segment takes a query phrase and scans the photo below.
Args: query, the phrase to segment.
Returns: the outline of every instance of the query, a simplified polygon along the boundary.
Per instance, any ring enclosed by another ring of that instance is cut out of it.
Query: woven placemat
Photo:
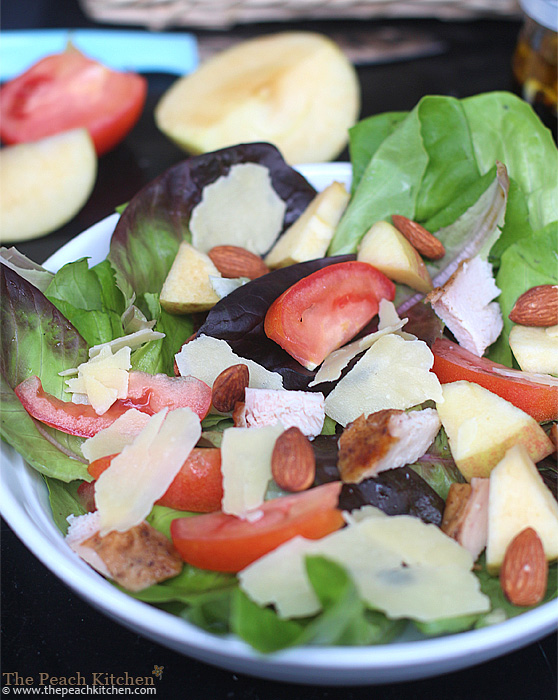
[[[214,29],[223,29],[239,24],[274,21],[291,21],[311,19],[352,19],[417,18],[466,19],[484,17],[517,17],[520,13],[518,0],[281,0],[80,0],[83,11],[94,20],[107,23],[140,25],[157,30],[173,27],[194,27]]]

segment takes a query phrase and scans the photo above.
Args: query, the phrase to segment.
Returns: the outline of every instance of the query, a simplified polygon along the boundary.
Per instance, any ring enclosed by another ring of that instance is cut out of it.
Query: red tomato
[[[433,370],[442,384],[461,380],[465,380],[476,383],[505,399],[527,413],[540,422],[558,418],[558,378],[552,385],[540,382],[536,375],[506,367],[482,357],[478,357],[450,340],[444,338],[435,340],[432,349],[434,356]]]
[[[102,415],[98,415],[92,406],[63,401],[43,390],[40,378],[33,376],[19,384],[14,390],[25,409],[32,417],[63,432],[84,437],[91,437],[111,424],[128,409],[134,408],[152,415],[167,406],[171,410],[182,407],[189,407],[202,419],[206,416],[211,404],[211,389],[203,382],[192,377],[169,377],[165,375],[151,375],[140,372],[130,372],[129,393],[126,399],[118,400]]]
[[[194,448],[166,492],[157,503],[160,505],[179,510],[203,513],[209,513],[220,509],[223,494],[221,464],[221,454],[219,448]],[[88,472],[95,480],[109,467],[115,455],[111,455],[94,461],[88,466]]]
[[[261,507],[263,514],[258,520],[250,521],[220,512],[174,520],[171,525],[171,537],[176,548],[186,563],[200,568],[225,572],[237,572],[281,544],[298,535],[311,539],[319,539],[342,527],[344,522],[341,512],[337,507],[342,482],[331,482],[303,492],[265,502]]]
[[[277,343],[301,364],[309,369],[317,367],[329,353],[340,347],[354,337],[378,312],[379,302],[383,297],[393,301],[395,294],[395,284],[374,267],[364,262],[350,261],[334,264],[312,273],[289,288],[271,304],[264,321],[264,329],[267,336]]]
[[[133,127],[141,115],[147,94],[147,81],[141,76],[134,73],[117,72],[85,56],[73,47],[62,53],[49,56],[39,61],[24,73],[5,84],[0,91],[0,136],[6,144],[34,141],[59,132],[79,127],[88,128],[98,154],[107,152],[119,143]]]

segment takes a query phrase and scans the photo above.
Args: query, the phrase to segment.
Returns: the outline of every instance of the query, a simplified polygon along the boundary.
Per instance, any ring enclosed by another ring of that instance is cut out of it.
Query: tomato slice
[[[72,47],[62,53],[49,56],[39,61],[21,75],[6,83],[0,91],[0,136],[6,144],[34,141],[59,132],[84,126],[90,133],[99,156],[116,146],[133,127],[142,113],[147,93],[147,81],[138,74],[115,71],[85,56]]]
[[[342,527],[344,522],[341,512],[337,507],[341,484],[337,480],[300,493],[267,501],[261,506],[262,516],[256,520],[246,520],[220,512],[173,520],[171,527],[171,537],[176,548],[185,562],[200,568],[225,572],[237,572],[281,544],[298,535],[311,539],[319,539]]]
[[[350,340],[376,315],[382,298],[393,300],[395,296],[395,284],[370,264],[357,261],[349,261],[331,265],[315,272],[296,283],[288,289],[272,303],[267,312],[264,323],[264,329],[267,336],[279,345],[306,368],[315,369],[330,353]]]
[[[221,454],[219,448],[194,448],[164,495],[158,500],[157,504],[178,510],[202,513],[208,513],[220,510],[223,493],[221,466]],[[96,480],[109,467],[115,455],[111,455],[94,460],[88,467],[89,474]]]
[[[505,399],[527,413],[540,422],[558,418],[558,380],[550,377],[548,383],[544,382],[537,375],[518,370],[514,370],[485,358],[477,356],[448,339],[439,338],[431,345],[434,356],[433,370],[442,384],[461,380],[465,380],[476,383]]]
[[[63,432],[87,438],[106,428],[131,407],[151,415],[166,407],[172,410],[177,408],[186,407],[190,408],[202,419],[206,416],[211,404],[211,389],[203,382],[193,377],[169,377],[165,375],[151,375],[141,372],[130,372],[128,398],[118,400],[102,415],[98,415],[91,405],[75,404],[70,401],[64,401],[44,391],[40,379],[34,375],[20,383],[14,390],[25,409],[32,417]]]

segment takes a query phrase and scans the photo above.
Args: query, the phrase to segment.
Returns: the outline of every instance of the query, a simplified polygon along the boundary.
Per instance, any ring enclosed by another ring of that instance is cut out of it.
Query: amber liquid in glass
[[[520,32],[512,64],[514,78],[518,91],[522,98],[531,104],[541,119],[552,130],[555,140],[557,137],[557,114],[558,94],[557,73],[558,51],[558,37],[557,33],[538,24],[528,16]]]

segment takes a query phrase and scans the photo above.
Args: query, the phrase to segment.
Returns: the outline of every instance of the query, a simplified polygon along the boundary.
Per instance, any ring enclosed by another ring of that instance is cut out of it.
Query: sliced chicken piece
[[[153,584],[175,576],[182,570],[183,562],[173,545],[164,535],[145,522],[141,523],[125,532],[112,531],[102,538],[99,533],[99,520],[97,512],[73,519],[66,539],[71,548],[101,574],[112,579],[128,590],[139,591]]]
[[[500,293],[492,274],[492,265],[478,256],[461,263],[455,272],[445,284],[429,293],[426,298],[431,304],[435,312],[453,334],[460,345],[479,357],[483,355],[486,348],[497,339],[503,329],[503,322],[499,304],[493,301]]]
[[[475,561],[486,547],[488,527],[488,513],[489,479],[474,477],[469,484],[460,484],[454,483],[450,488],[446,502],[441,528],[447,535],[455,540],[470,552]]]
[[[324,395],[318,392],[293,391],[247,388],[245,394],[245,401],[243,405],[239,403],[233,413],[233,419],[236,427],[261,427],[281,422],[285,430],[294,426],[299,428],[303,434],[311,439],[320,434],[325,420]]]
[[[339,440],[338,469],[342,480],[346,482],[358,483],[367,478],[373,477],[382,471],[398,468],[414,462],[424,454],[437,435],[441,424],[436,409],[428,409],[405,412],[401,410],[389,409],[378,411],[366,417],[362,415],[346,427]]]

